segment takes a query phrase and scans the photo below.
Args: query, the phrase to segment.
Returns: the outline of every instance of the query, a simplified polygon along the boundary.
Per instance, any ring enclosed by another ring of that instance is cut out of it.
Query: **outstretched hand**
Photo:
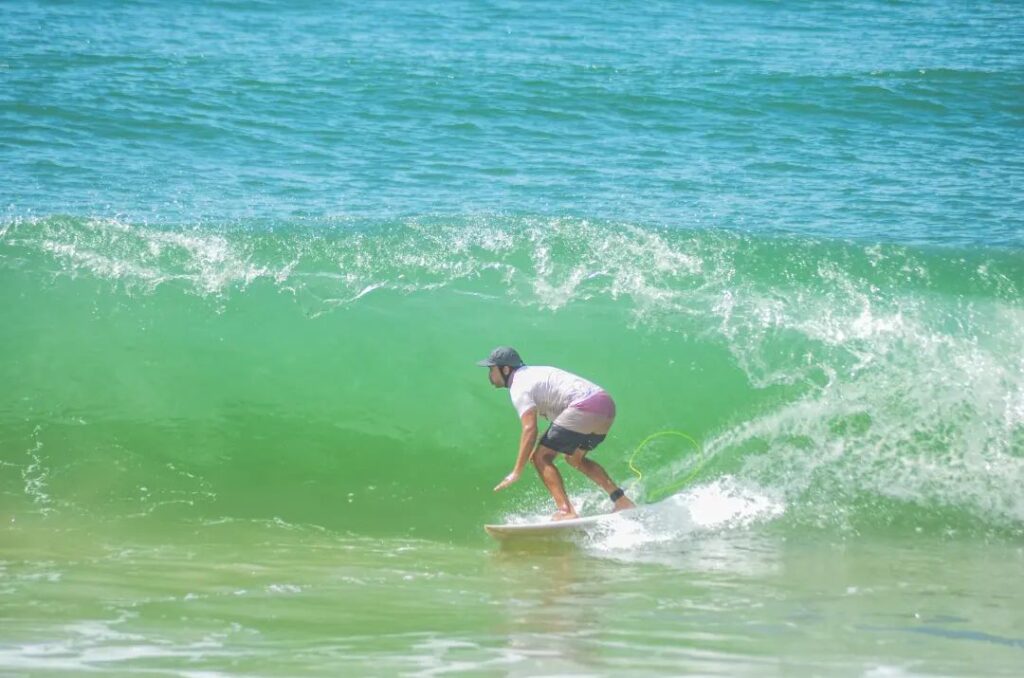
[[[507,475],[494,489],[495,492],[499,491],[507,487],[512,484],[518,480],[520,476],[520,472],[515,470]]]

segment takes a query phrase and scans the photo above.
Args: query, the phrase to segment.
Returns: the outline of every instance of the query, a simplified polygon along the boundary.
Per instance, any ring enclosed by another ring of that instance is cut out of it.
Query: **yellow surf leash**
[[[657,501],[662,493],[666,496],[675,492],[689,483],[701,470],[705,461],[701,445],[692,437],[682,431],[672,430],[664,430],[647,436],[635,449],[629,460],[629,467],[636,476],[638,482],[643,478],[642,473],[635,465],[635,460],[641,450],[654,440],[665,437],[677,437],[682,438],[692,444],[700,458],[696,466],[682,479],[660,488],[652,490],[650,494],[651,501]]]

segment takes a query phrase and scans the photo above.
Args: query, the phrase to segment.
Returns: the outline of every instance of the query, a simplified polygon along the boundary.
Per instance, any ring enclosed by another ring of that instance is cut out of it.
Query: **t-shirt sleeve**
[[[511,392],[512,403],[521,419],[529,410],[538,407],[532,395],[528,389],[516,389]]]

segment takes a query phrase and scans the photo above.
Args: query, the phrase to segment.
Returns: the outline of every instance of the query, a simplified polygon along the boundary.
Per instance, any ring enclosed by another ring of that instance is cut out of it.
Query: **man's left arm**
[[[519,449],[516,462],[513,471],[507,476],[493,490],[498,491],[510,485],[518,480],[524,467],[531,457],[535,447],[537,438],[537,408],[532,408],[523,414],[521,420],[522,428]]]

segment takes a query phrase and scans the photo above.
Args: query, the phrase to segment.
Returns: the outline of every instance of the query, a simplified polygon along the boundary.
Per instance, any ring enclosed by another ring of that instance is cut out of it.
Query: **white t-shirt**
[[[540,416],[552,421],[571,404],[602,390],[599,386],[574,374],[557,368],[545,366],[525,366],[515,371],[510,387],[511,400],[520,417],[532,408],[536,407]]]

